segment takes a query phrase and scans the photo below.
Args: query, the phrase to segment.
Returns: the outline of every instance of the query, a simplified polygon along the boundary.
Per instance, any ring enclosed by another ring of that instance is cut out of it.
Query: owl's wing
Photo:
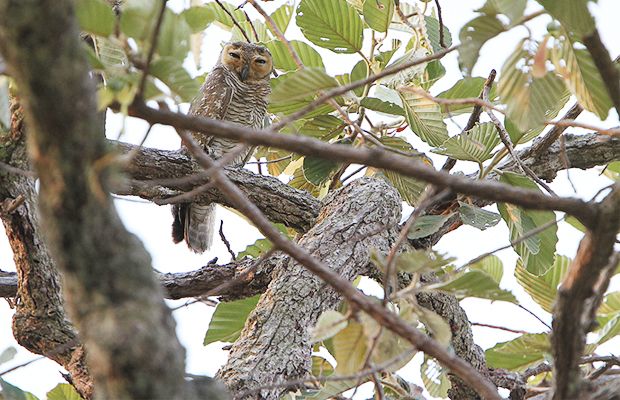
[[[198,115],[213,119],[221,120],[225,119],[228,107],[233,97],[234,87],[226,83],[226,74],[223,67],[216,67],[210,72],[201,88],[202,96],[194,101],[191,105],[189,113],[193,115]]]

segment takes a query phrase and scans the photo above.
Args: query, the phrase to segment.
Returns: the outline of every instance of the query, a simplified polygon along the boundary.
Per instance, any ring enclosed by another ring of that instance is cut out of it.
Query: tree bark
[[[16,297],[16,311],[13,318],[13,333],[18,343],[28,350],[36,354],[47,355],[66,369],[68,373],[66,378],[83,398],[89,399],[92,395],[93,387],[92,378],[85,362],[85,355],[82,345],[76,341],[77,334],[68,319],[60,291],[60,277],[42,237],[37,216],[35,181],[33,176],[0,173],[0,214],[12,250],[17,271],[15,290],[10,297]],[[25,171],[29,170],[26,145],[21,113],[17,103],[13,101],[11,132],[0,138],[3,157],[0,161]]]
[[[289,391],[285,383],[290,380],[307,376],[311,369],[311,354],[312,346],[307,329],[315,324],[318,317],[323,311],[336,308],[341,299],[340,295],[301,265],[286,256],[276,267],[275,276],[256,308],[250,315],[241,336],[233,345],[228,363],[217,374],[229,387],[233,393],[257,390],[251,397],[276,400]],[[357,181],[329,195],[324,201],[318,223],[299,241],[299,245],[339,273],[343,277],[351,281],[367,269],[371,251],[388,252],[393,240],[393,232],[400,218],[401,206],[400,195],[384,181],[365,178]],[[282,387],[258,390],[263,386],[282,383]]]
[[[88,361],[97,386],[95,397],[103,399],[129,399],[140,398],[163,399],[183,399],[192,397],[184,380],[184,351],[175,335],[173,319],[163,300],[163,292],[152,271],[149,255],[136,237],[125,230],[115,210],[107,189],[108,173],[105,168],[106,142],[96,109],[95,87],[89,75],[89,68],[80,41],[71,1],[32,0],[28,1],[2,0],[0,4],[0,51],[6,62],[8,70],[19,88],[29,129],[28,145],[34,168],[40,180],[39,208],[42,219],[41,227],[55,262],[63,275],[63,285],[69,311],[88,350]]]

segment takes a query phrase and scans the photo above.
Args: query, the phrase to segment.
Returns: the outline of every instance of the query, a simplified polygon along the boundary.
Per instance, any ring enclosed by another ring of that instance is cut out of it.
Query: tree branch
[[[435,185],[440,188],[448,187],[455,192],[501,202],[505,202],[531,209],[562,211],[574,216],[586,226],[591,226],[594,220],[594,211],[591,205],[579,199],[567,197],[553,197],[545,195],[538,191],[526,190],[497,182],[473,180],[440,172],[422,162],[412,162],[410,158],[375,148],[355,148],[350,146],[325,143],[319,140],[297,135],[286,135],[274,133],[268,130],[259,131],[220,121],[185,115],[162,110],[155,110],[142,104],[136,104],[129,109],[131,115],[144,119],[151,123],[159,123],[193,131],[197,131],[255,145],[261,145],[284,149],[300,154],[317,158],[335,160],[342,162],[357,163],[379,168],[385,168]]]
[[[586,233],[580,244],[576,255],[558,292],[554,311],[553,328],[551,338],[551,351],[555,359],[554,368],[554,380],[555,384],[554,399],[582,398],[584,387],[579,367],[580,359],[586,344],[586,335],[591,326],[584,326],[584,314],[587,310],[589,299],[596,294],[595,287],[603,269],[611,262],[611,257],[617,233],[620,229],[620,181],[613,185],[612,192],[596,205],[599,211],[595,228],[586,230]]]

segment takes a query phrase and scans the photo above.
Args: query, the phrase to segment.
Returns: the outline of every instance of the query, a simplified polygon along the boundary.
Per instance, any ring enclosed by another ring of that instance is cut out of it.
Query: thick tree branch
[[[555,390],[554,399],[582,398],[584,389],[579,367],[580,359],[586,344],[586,335],[590,328],[587,315],[589,299],[596,296],[595,288],[603,270],[610,262],[617,234],[620,229],[620,180],[614,186],[610,194],[597,205],[599,211],[597,222],[594,229],[588,229],[579,246],[577,253],[559,290],[554,308],[553,328],[551,338],[551,350],[555,360],[554,366]]]
[[[212,177],[225,195],[234,203],[238,210],[251,220],[255,225],[273,244],[275,248],[285,252],[341,295],[356,309],[361,309],[383,326],[399,335],[416,347],[438,360],[476,390],[481,395],[489,400],[497,400],[501,399],[494,386],[468,363],[453,353],[448,352],[444,347],[404,321],[395,314],[387,310],[362,293],[338,273],[282,235],[260,212],[224,174],[219,163],[210,159],[187,131],[177,130],[188,149],[204,167],[213,171]],[[341,235],[347,235],[345,230]]]
[[[191,182],[181,179],[190,175],[202,173],[204,169],[185,151],[169,151],[141,148],[136,152],[136,146],[113,141],[116,150],[124,154],[133,153],[133,159],[125,166],[131,180],[128,185],[122,185],[114,191],[118,194],[134,195],[163,204],[167,199],[189,191],[208,182],[207,177]],[[281,223],[299,232],[305,232],[313,225],[319,211],[319,201],[308,193],[284,184],[276,178],[254,174],[246,169],[225,168],[227,175],[260,209],[273,223]],[[192,202],[208,204],[214,202],[230,207],[234,206],[216,187],[204,192],[192,199]]]
[[[63,274],[63,288],[71,315],[88,350],[88,362],[97,384],[96,395],[100,398],[131,399],[135,398],[174,399],[193,398],[184,379],[184,350],[175,335],[173,319],[162,298],[162,291],[152,272],[149,255],[137,238],[126,231],[113,207],[113,203],[106,190],[108,174],[103,166],[106,144],[101,123],[96,111],[95,84],[89,76],[90,68],[79,39],[79,30],[73,14],[73,2],[44,0],[32,1],[0,0],[0,51],[19,89],[29,130],[28,136],[31,159],[40,181],[39,203],[42,222],[41,227],[55,262]]]
[[[93,385],[92,378],[86,365],[84,350],[82,344],[73,344],[59,352],[55,350],[76,341],[77,333],[68,320],[60,291],[60,281],[58,272],[44,243],[37,218],[35,180],[32,174],[10,174],[2,173],[0,177],[0,215],[13,253],[17,274],[0,273],[0,296],[17,297],[15,313],[13,317],[13,333],[18,343],[31,352],[42,355],[53,354],[50,358],[64,367],[68,371],[67,379],[81,396],[87,399],[92,397]],[[11,165],[22,172],[29,169],[21,109],[13,99],[12,108],[11,130],[7,135],[0,137],[0,147],[4,156],[1,161]]]
[[[492,181],[477,181],[440,172],[422,162],[414,162],[409,158],[376,148],[357,148],[343,145],[329,144],[319,140],[297,135],[282,135],[268,131],[259,131],[220,121],[185,115],[162,110],[155,110],[141,104],[137,104],[130,108],[130,113],[151,123],[159,123],[193,131],[198,131],[238,141],[284,149],[312,157],[366,165],[379,168],[385,168],[432,184],[440,188],[450,188],[455,192],[496,201],[511,203],[529,209],[552,210],[562,211],[574,216],[587,227],[594,223],[594,211],[591,205],[579,199],[566,197],[553,197],[545,195],[538,191],[527,190]]]

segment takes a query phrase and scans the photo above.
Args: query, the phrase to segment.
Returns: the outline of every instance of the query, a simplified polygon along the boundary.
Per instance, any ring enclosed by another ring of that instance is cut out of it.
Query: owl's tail
[[[172,227],[172,235],[174,243],[178,243],[185,240],[190,250],[198,253],[202,253],[209,249],[212,243],[214,230],[215,218],[215,204],[204,205],[199,205],[191,203],[185,203],[171,206],[174,219]]]

